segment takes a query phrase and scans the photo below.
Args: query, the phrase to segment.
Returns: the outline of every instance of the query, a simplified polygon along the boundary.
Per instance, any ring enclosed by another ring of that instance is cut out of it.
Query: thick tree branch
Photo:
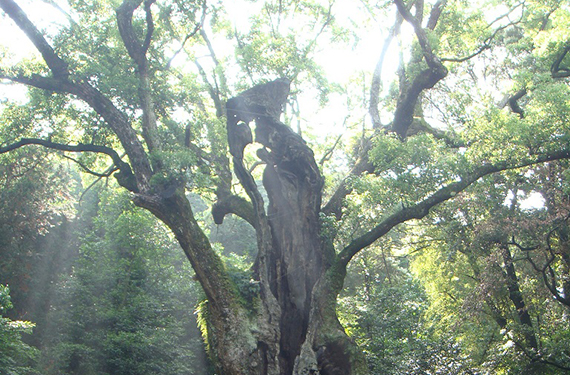
[[[111,128],[118,137],[126,152],[130,159],[140,188],[144,191],[148,186],[148,182],[152,173],[146,154],[134,130],[123,113],[117,109],[109,99],[96,89],[86,82],[75,83],[68,80],[60,80],[35,74],[28,76],[21,74],[13,76],[0,71],[0,78],[4,78],[19,83],[49,91],[67,94],[72,94],[83,100],[101,116]]]
[[[560,54],[554,62],[551,67],[551,76],[554,78],[561,78],[570,77],[570,68],[566,67],[561,67],[560,65],[570,50],[570,43],[565,46]]]
[[[119,31],[124,44],[130,56],[137,65],[137,72],[139,79],[139,94],[142,112],[142,134],[150,152],[161,147],[158,140],[156,115],[154,107],[154,101],[152,96],[151,83],[148,60],[146,56],[147,51],[150,45],[152,35],[154,28],[150,7],[155,0],[146,0],[144,4],[146,13],[147,31],[144,41],[141,43],[138,38],[133,27],[132,20],[134,12],[141,4],[143,0],[124,0],[116,12]],[[155,161],[154,168],[159,169],[161,165],[159,161]]]
[[[0,148],[0,154],[6,153],[27,145],[37,145],[56,150],[72,152],[88,152],[101,153],[111,157],[115,166],[119,169],[119,173],[116,174],[116,178],[121,185],[131,191],[136,192],[138,191],[130,165],[124,162],[115,150],[105,146],[86,144],[69,145],[53,142],[48,140],[33,138],[23,138],[19,141],[14,143]]]
[[[421,219],[428,215],[430,209],[452,198],[484,176],[505,170],[516,169],[531,165],[543,163],[545,162],[570,158],[570,151],[564,150],[562,151],[554,152],[527,159],[517,164],[513,164],[506,162],[501,162],[494,164],[487,164],[479,167],[471,172],[464,175],[458,181],[448,184],[421,201],[408,207],[404,207],[390,214],[371,230],[359,237],[355,239],[338,254],[338,262],[345,267],[348,263],[358,252],[367,247],[386,234],[393,228],[400,224],[413,219]]]
[[[235,302],[235,290],[220,259],[212,248],[207,238],[196,221],[189,202],[182,189],[178,189],[168,197],[162,197],[158,195],[136,194],[133,200],[135,204],[148,210],[167,225],[173,232],[192,265],[211,305],[219,314],[231,315]]]
[[[427,35],[417,18],[412,15],[405,5],[402,0],[393,0],[403,18],[413,26],[417,38],[424,58],[428,67],[417,74],[408,86],[403,79],[399,98],[393,120],[392,129],[402,140],[406,138],[407,132],[409,127],[412,123],[416,105],[421,94],[424,90],[432,88],[439,81],[446,77],[448,71],[445,67],[433,52],[428,40]]]
[[[137,180],[140,189],[145,190],[149,187],[149,182],[152,172],[146,153],[135,132],[131,126],[126,115],[117,109],[109,99],[96,89],[87,83],[83,82],[71,86],[68,92],[74,94],[82,99],[87,103],[99,114],[104,118],[121,142],[132,164]]]
[[[143,54],[147,52],[150,46],[152,37],[154,30],[154,24],[151,9],[151,5],[157,0],[145,0],[144,7],[146,16],[147,30],[145,38],[143,42],[142,48]]]
[[[109,99],[86,81],[74,82],[68,79],[67,64],[55,54],[52,47],[47,43],[40,32],[29,20],[20,8],[11,0],[0,0],[0,6],[32,40],[44,58],[48,66],[52,71],[53,77],[44,77],[36,74],[28,75],[21,72],[9,73],[0,70],[0,77],[31,86],[50,91],[75,95],[84,101],[102,117],[116,134],[129,157],[137,180],[138,188],[144,190],[148,188],[152,171],[146,154],[134,130],[131,126],[126,115],[119,111]]]
[[[0,79],[5,79],[16,83],[20,83],[25,85],[30,86],[49,91],[61,93],[69,93],[69,88],[73,85],[68,81],[62,81],[52,77],[46,77],[36,74],[27,75],[22,72],[11,72],[9,73],[1,69],[0,70]]]
[[[57,55],[49,43],[47,42],[42,34],[29,19],[22,9],[12,0],[0,0],[0,6],[27,36],[41,54],[52,73],[55,78],[66,80],[69,75],[68,64]]]
[[[381,128],[382,126],[378,106],[380,101],[379,96],[381,88],[381,76],[385,57],[392,40],[395,36],[399,34],[400,28],[403,21],[402,15],[399,11],[396,16],[396,20],[384,42],[379,59],[376,65],[371,83],[370,94],[369,112],[374,128]],[[446,0],[439,0],[433,7],[429,18],[427,28],[433,30],[437,24],[440,16],[447,2]],[[417,15],[421,14],[421,9],[423,9],[423,2],[416,2],[415,5]]]
[[[446,6],[447,2],[447,0],[438,0],[433,6],[427,23],[426,28],[430,30],[434,30],[437,25],[437,24],[445,6]]]
[[[143,45],[138,38],[133,28],[132,21],[134,11],[142,4],[143,0],[124,0],[122,4],[117,8],[116,12],[119,31],[124,44],[131,58],[135,61],[137,65],[146,65],[146,52],[143,47]],[[149,29],[147,24],[147,30]]]
[[[427,35],[425,31],[422,27],[420,22],[417,18],[412,15],[405,5],[402,0],[394,0],[399,12],[405,20],[413,26],[415,33],[422,50],[425,59],[429,67],[436,69],[440,69],[441,64],[433,52],[428,40]]]
[[[128,164],[122,161],[117,152],[109,147],[89,144],[83,144],[71,145],[58,143],[48,140],[33,138],[23,138],[19,141],[0,148],[0,154],[6,153],[27,145],[40,145],[47,148],[64,151],[75,152],[87,152],[102,153],[109,156],[117,166],[127,168]]]
[[[217,202],[212,206],[212,215],[216,224],[222,224],[224,217],[228,214],[234,214],[248,222],[253,227],[255,227],[255,215],[253,207],[251,203],[245,199],[239,196],[231,194],[223,197],[219,197]]]
[[[519,118],[523,119],[524,117],[524,113],[523,109],[519,105],[518,101],[527,94],[527,91],[524,87],[508,99],[508,104],[512,112],[513,112],[519,115]]]
[[[538,348],[538,343],[534,331],[531,317],[530,316],[524,299],[520,289],[519,282],[513,259],[508,245],[501,244],[500,251],[503,258],[504,274],[506,281],[509,298],[515,307],[521,324],[527,328],[524,332],[525,342],[529,346],[536,351]]]

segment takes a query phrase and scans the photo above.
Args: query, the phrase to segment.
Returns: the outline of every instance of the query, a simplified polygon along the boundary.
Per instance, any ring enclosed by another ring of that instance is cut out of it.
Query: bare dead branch
[[[319,165],[322,167],[325,162],[329,160],[333,153],[336,148],[340,142],[341,138],[342,140],[342,135],[343,134],[339,135],[334,143],[324,154],[319,162]],[[346,119],[345,117],[345,121],[346,123]]]
[[[390,30],[389,34],[385,40],[377,63],[374,70],[370,89],[370,95],[369,112],[373,124],[373,128],[377,129],[382,127],[378,106],[380,101],[380,93],[382,86],[382,72],[384,60],[389,47],[394,37],[399,34],[400,29],[403,19],[399,13],[397,14],[395,23]]]

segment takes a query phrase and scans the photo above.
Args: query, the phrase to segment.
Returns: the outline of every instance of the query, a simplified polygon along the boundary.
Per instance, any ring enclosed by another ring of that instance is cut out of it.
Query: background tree
[[[6,317],[6,312],[14,306],[11,303],[9,292],[9,288],[0,284],[0,362],[1,366],[0,374],[11,374],[20,375],[33,373],[32,370],[33,359],[37,353],[33,348],[23,342],[20,335],[23,333],[30,333],[34,325],[27,321],[12,320]]]
[[[470,192],[494,177],[568,158],[566,42],[561,31],[569,14],[561,2],[484,3],[401,1],[362,5],[373,18],[389,11],[392,25],[371,80],[368,104],[372,123],[363,122],[350,150],[338,155],[348,175],[328,185],[313,150],[300,135],[299,94],[308,82],[316,83],[324,98],[329,87],[311,56],[321,43],[347,36],[334,3],[292,2],[263,2],[248,31],[231,30],[224,15],[225,4],[125,0],[119,4],[71,2],[68,22],[52,33],[42,33],[14,0],[0,0],[0,7],[27,36],[41,56],[41,60],[15,63],[4,58],[0,78],[33,87],[38,101],[23,106],[44,108],[45,118],[30,118],[31,132],[16,131],[4,140],[1,154],[33,144],[66,153],[79,153],[78,166],[102,179],[114,175],[119,185],[130,192],[134,204],[151,212],[169,228],[187,256],[207,298],[200,311],[208,346],[216,367],[224,374],[341,374],[368,373],[363,357],[338,320],[335,306],[351,261],[403,223],[421,220],[425,223],[442,221],[432,209],[444,203],[471,205]],[[212,214],[218,224],[230,213],[242,218],[256,230],[257,253],[249,277],[234,277],[207,237],[187,192],[195,192],[213,201]],[[566,368],[540,350],[520,278],[511,243],[484,236],[476,245],[498,256],[508,301],[503,307],[490,298],[496,309],[515,307],[517,328],[512,330],[513,339],[531,363]],[[399,62],[391,88],[381,89],[385,58],[396,40]],[[238,66],[217,55],[211,34],[228,36],[236,48]],[[546,285],[553,285],[557,262],[531,257]],[[293,97],[286,122],[297,119],[297,132],[279,119],[293,88]],[[173,63],[183,50],[196,67],[193,72]],[[545,251],[556,255],[551,234]],[[465,219],[460,211],[452,215],[454,225]],[[504,210],[498,195],[492,202],[497,211]],[[323,166],[335,148],[323,151]],[[199,57],[200,48],[209,55],[207,63]],[[493,94],[504,93],[503,105]],[[243,91],[247,79],[254,87]],[[565,239],[559,229],[556,238]],[[130,278],[126,285],[137,286]]]
[[[42,374],[206,374],[203,349],[193,312],[200,294],[192,281],[189,266],[164,228],[148,213],[135,208],[124,194],[109,195],[103,192],[95,202],[98,213],[92,220],[92,224],[83,228],[82,245],[69,275],[62,275],[51,303],[49,321],[42,345],[42,354],[38,366]]]

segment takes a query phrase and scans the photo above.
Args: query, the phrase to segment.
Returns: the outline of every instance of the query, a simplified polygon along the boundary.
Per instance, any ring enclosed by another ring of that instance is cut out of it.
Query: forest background
[[[256,373],[299,373],[313,368],[321,373],[422,374],[558,374],[570,372],[570,211],[569,160],[570,68],[569,1],[159,1],[0,1],[3,45],[0,51],[0,184],[0,374],[229,374],[244,365],[227,354],[224,334],[229,331],[216,309],[231,298],[232,317],[262,344],[248,350],[263,360]],[[260,135],[264,120],[257,118],[257,135],[238,148],[232,126],[252,121],[228,104],[245,90],[281,78],[290,81],[281,119],[293,140],[305,139],[282,152],[305,170],[291,169],[277,154],[278,147]],[[263,166],[276,164],[283,190],[302,194],[303,178],[322,176],[322,189],[310,196],[319,198],[300,208],[302,215],[312,215],[323,255],[270,253],[284,244],[274,229],[283,224],[270,216],[280,208]],[[185,240],[158,202],[167,202],[185,196],[197,227],[210,246],[202,253],[191,252],[199,245]],[[262,316],[276,314],[281,318],[276,340],[265,336]],[[312,324],[317,312],[342,328],[342,335]],[[264,276],[264,251],[285,265]],[[292,317],[300,317],[304,331],[291,338],[285,332]],[[316,277],[301,276],[307,295],[289,277],[300,269]],[[340,344],[342,363],[332,366],[329,353]],[[232,124],[225,108],[234,109],[242,122]],[[267,245],[263,224],[267,221],[274,243]],[[217,294],[215,285],[228,285],[228,294]],[[211,252],[224,269],[203,258]],[[329,279],[334,291],[320,288]],[[128,139],[141,143],[140,154]],[[342,278],[332,271],[344,265]],[[134,138],[120,130],[130,128]]]

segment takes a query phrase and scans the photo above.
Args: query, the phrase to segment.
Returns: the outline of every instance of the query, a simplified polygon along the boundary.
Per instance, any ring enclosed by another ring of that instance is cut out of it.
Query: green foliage
[[[395,257],[386,250],[390,248],[385,244],[382,249],[376,249],[369,255],[359,257],[352,266],[345,295],[339,300],[339,314],[349,334],[365,350],[371,374],[403,374],[450,373],[459,374],[470,369],[469,362],[461,352],[460,347],[450,335],[442,334],[431,325],[433,321],[426,316],[431,307],[429,295],[424,288],[422,280],[415,278],[410,272],[407,257]]]
[[[35,373],[32,369],[33,361],[37,354],[37,350],[31,347],[22,341],[22,334],[31,334],[34,324],[28,321],[12,320],[6,317],[6,313],[12,306],[8,287],[0,284],[0,375],[30,375]]]
[[[414,274],[424,287],[429,298],[429,305],[425,316],[437,335],[449,337],[459,347],[461,355],[466,357],[469,365],[482,371],[492,369],[496,373],[533,373],[558,374],[560,368],[568,366],[568,360],[559,352],[568,346],[562,339],[570,330],[564,312],[567,308],[554,300],[545,287],[543,277],[531,263],[545,265],[542,244],[531,250],[513,245],[518,244],[538,244],[544,241],[545,232],[553,230],[552,216],[543,208],[524,208],[521,203],[525,195],[517,189],[524,186],[527,178],[535,179],[541,167],[509,173],[485,180],[455,202],[449,202],[438,209],[435,222],[415,234],[429,243],[413,257],[412,267]],[[509,249],[516,280],[507,275],[507,261],[504,256],[505,246]],[[523,321],[520,308],[515,305],[517,294],[524,303],[530,317],[530,322]],[[529,342],[529,337],[539,338],[540,353]],[[560,277],[565,280],[567,273],[556,265]],[[557,258],[551,258],[553,264],[559,264]],[[512,292],[515,285],[519,293]],[[514,192],[508,189],[516,186]],[[532,359],[535,354],[539,359]]]
[[[133,207],[127,196],[102,194],[99,204],[99,215],[94,219],[92,228],[86,232],[78,259],[73,268],[73,273],[60,282],[56,306],[50,313],[52,324],[60,328],[50,336],[41,357],[42,373],[49,374],[175,374],[202,373],[204,366],[199,356],[201,344],[192,315],[198,293],[190,277],[192,271],[164,227],[158,224],[155,218]]]
[[[350,182],[355,189],[347,201],[346,220],[343,227],[339,228],[339,238],[348,241],[351,237],[400,209],[411,205],[425,198],[441,187],[457,180],[460,172],[467,168],[468,164],[463,153],[459,150],[447,147],[443,141],[439,140],[428,134],[420,134],[403,143],[394,135],[379,136],[375,139],[374,144],[369,156],[375,167],[375,173],[353,178]],[[351,226],[353,223],[357,228]]]
[[[343,96],[346,134],[337,141],[319,145],[319,135],[303,134],[322,156],[328,195],[351,168],[371,136],[368,172],[343,180],[351,192],[346,199],[341,222],[334,216],[321,216],[322,240],[340,249],[390,216],[407,209],[486,164],[516,165],[548,152],[566,150],[569,142],[570,87],[566,76],[570,62],[567,27],[570,20],[567,1],[448,1],[434,30],[426,30],[428,44],[450,72],[445,80],[419,94],[409,135],[404,142],[386,129],[372,129],[362,115],[368,105],[369,75],[358,73],[341,89],[313,57],[319,51],[362,42],[371,28],[387,31],[394,23],[394,2],[252,1],[245,28],[228,13],[229,2],[150,1],[154,29],[148,52],[148,82],[157,120],[158,147],[149,154],[156,171],[150,182],[155,194],[182,186],[204,199],[189,198],[243,303],[252,312],[258,307],[259,289],[252,271],[258,247],[255,233],[245,221],[228,216],[220,227],[212,225],[208,208],[217,191],[244,192],[232,184],[222,103],[229,96],[255,83],[286,76],[294,81],[286,122],[298,119],[300,128],[308,128],[297,103],[307,93],[317,97],[321,107],[335,96]],[[555,162],[490,175],[417,221],[398,226],[353,260],[338,309],[348,332],[366,351],[372,373],[414,374],[437,373],[555,373],[569,367],[570,335],[567,298],[570,294],[568,220],[570,215],[568,163]],[[134,208],[128,197],[112,190],[84,196],[83,207],[75,207],[80,178],[67,167],[54,167],[61,159],[31,146],[0,157],[0,281],[9,280],[17,315],[27,311],[22,301],[31,300],[31,285],[55,298],[37,305],[50,311],[30,339],[42,348],[38,370],[43,374],[185,374],[198,372],[202,344],[196,337],[192,313],[201,296],[190,276],[191,270],[171,236],[153,217]],[[46,32],[57,53],[70,64],[71,80],[90,83],[122,111],[137,134],[142,134],[141,87],[136,64],[130,59],[115,23],[118,0],[97,1],[69,0],[69,18]],[[68,144],[84,143],[109,146],[123,153],[116,136],[98,114],[74,97],[32,88],[24,105],[1,103],[0,147],[31,136]],[[426,71],[425,53],[405,22],[387,54],[380,101],[382,118],[387,120],[418,73]],[[3,316],[10,303],[6,288],[0,288],[0,372],[29,373],[34,351],[21,342],[20,333],[30,333],[30,326]],[[36,57],[12,67],[13,57],[1,50],[0,74],[50,74]],[[74,157],[85,167],[102,172],[109,167],[109,158],[91,153]],[[198,305],[198,324],[208,345],[216,338],[209,331],[207,301]],[[141,42],[148,29],[144,10],[136,10],[132,25]],[[434,2],[415,2],[410,10],[427,21]],[[524,88],[517,114],[509,106],[509,98]],[[56,244],[72,256],[57,267]],[[51,278],[40,272],[40,259],[51,259]],[[245,158],[249,168],[256,160],[249,152]],[[516,308],[515,297],[525,302],[525,309]],[[368,48],[381,52],[376,38]],[[505,247],[512,256],[511,265],[505,257]],[[197,29],[205,10],[206,23]],[[527,203],[538,195],[542,203]],[[67,221],[72,228],[64,240]],[[532,324],[522,320],[526,310]],[[528,337],[538,339],[535,348]]]
[[[278,77],[284,77],[292,80],[302,90],[304,83],[308,83],[317,90],[320,102],[325,103],[328,95],[332,88],[319,65],[312,58],[319,41],[323,39],[333,43],[345,41],[348,30],[336,23],[333,13],[335,9],[334,4],[327,4],[316,1],[300,1],[296,0],[288,2],[269,1],[264,5],[265,11],[251,16],[249,29],[243,32],[229,32],[230,36],[235,37],[238,43],[235,53],[241,69],[253,80],[269,80]],[[293,100],[296,92],[292,96]]]

